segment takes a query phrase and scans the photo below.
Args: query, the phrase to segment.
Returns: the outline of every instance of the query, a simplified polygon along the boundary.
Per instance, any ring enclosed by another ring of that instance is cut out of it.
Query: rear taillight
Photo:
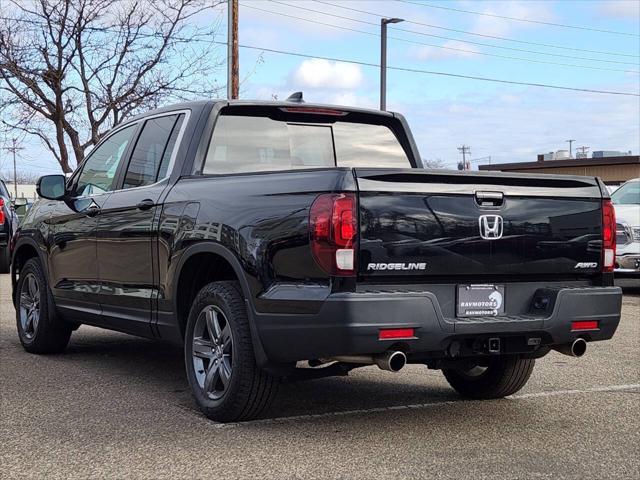
[[[3,225],[5,220],[4,208],[5,204],[4,199],[2,198],[0,198],[0,225]]]
[[[357,201],[354,193],[341,193],[339,194],[323,194],[317,197],[310,209],[310,241],[314,259],[323,270],[331,275],[342,276],[351,276],[355,274],[355,263],[357,231],[358,227],[357,216]]]
[[[615,264],[616,238],[616,223],[614,206],[609,198],[602,201],[602,272],[613,272]]]

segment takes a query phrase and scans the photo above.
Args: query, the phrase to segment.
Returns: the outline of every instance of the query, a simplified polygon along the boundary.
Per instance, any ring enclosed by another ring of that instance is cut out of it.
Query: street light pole
[[[390,23],[398,23],[403,21],[403,19],[397,18],[381,18],[381,51],[380,74],[380,110],[386,110],[386,81],[387,59],[387,25]]]
[[[576,141],[575,139],[569,139],[565,141],[569,143],[570,151],[570,158],[573,158],[572,151],[572,143]]]

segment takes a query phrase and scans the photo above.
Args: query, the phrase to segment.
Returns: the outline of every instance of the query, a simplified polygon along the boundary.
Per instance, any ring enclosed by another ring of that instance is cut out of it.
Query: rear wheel
[[[236,282],[214,282],[205,286],[196,296],[191,309],[185,333],[185,361],[188,380],[195,399],[201,410],[212,420],[224,422],[246,420],[256,417],[269,405],[277,390],[278,382],[276,378],[260,369],[256,364],[244,299]]]
[[[535,359],[526,359],[515,356],[506,356],[489,357],[486,361],[477,363],[467,362],[458,369],[444,369],[443,374],[450,385],[463,396],[476,399],[490,399],[501,398],[513,394],[521,389],[527,382],[533,370]]]
[[[16,313],[17,328],[21,344],[30,353],[42,354],[62,352],[67,346],[73,327],[65,322],[57,316],[45,276],[38,258],[32,258],[21,268],[16,290],[18,295]]]

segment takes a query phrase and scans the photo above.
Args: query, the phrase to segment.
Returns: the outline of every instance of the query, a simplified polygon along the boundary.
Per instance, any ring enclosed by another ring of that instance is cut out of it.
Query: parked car
[[[60,175],[42,176],[37,185],[41,200],[30,209],[18,230],[13,265],[13,291],[20,342],[31,353],[61,352],[79,324],[88,324],[150,338],[167,339],[183,345],[187,378],[196,402],[208,417],[222,422],[254,418],[270,403],[281,380],[343,375],[366,364],[397,372],[408,362],[442,370],[448,382],[463,396],[482,399],[505,397],[523,388],[539,358],[554,350],[581,357],[589,342],[611,339],[620,321],[622,290],[613,285],[616,218],[604,183],[591,177],[424,170],[407,122],[397,113],[289,102],[212,101],[183,104],[152,111],[118,126],[97,145],[68,180]]]
[[[18,197],[12,201],[12,205],[15,212],[18,218],[18,222],[20,222],[34,202],[28,198],[22,197]]]
[[[13,208],[8,190],[4,181],[0,178],[0,273],[8,273],[10,268],[11,262],[10,250],[12,237],[17,228],[18,220]]]
[[[636,178],[628,181],[613,193],[611,197],[613,201],[615,208],[617,223],[617,243],[615,275],[621,277],[633,277],[640,278],[640,178]]]

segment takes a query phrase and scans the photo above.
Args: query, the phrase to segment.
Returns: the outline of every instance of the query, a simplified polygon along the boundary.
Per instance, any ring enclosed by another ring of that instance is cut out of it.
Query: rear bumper
[[[640,254],[627,254],[623,255],[616,256],[616,267],[614,271],[615,275],[631,275],[640,276]]]
[[[575,338],[582,337],[589,341],[605,340],[612,337],[620,321],[622,290],[618,287],[578,287],[570,288],[538,289],[535,294],[549,296],[548,311],[508,317],[488,317],[476,319],[446,318],[443,314],[442,299],[430,292],[377,292],[332,294],[327,297],[317,314],[264,314],[253,311],[255,326],[267,358],[275,362],[285,362],[345,355],[372,354],[384,352],[398,341],[378,340],[379,329],[387,328],[415,328],[415,338],[398,342],[413,357],[446,358],[452,341],[462,341],[466,343],[489,336],[503,338],[504,353],[533,352],[540,346],[558,345],[572,342]],[[598,320],[598,330],[571,332],[571,322],[578,320]],[[538,346],[530,339],[540,339]],[[455,302],[455,298],[445,300]]]

